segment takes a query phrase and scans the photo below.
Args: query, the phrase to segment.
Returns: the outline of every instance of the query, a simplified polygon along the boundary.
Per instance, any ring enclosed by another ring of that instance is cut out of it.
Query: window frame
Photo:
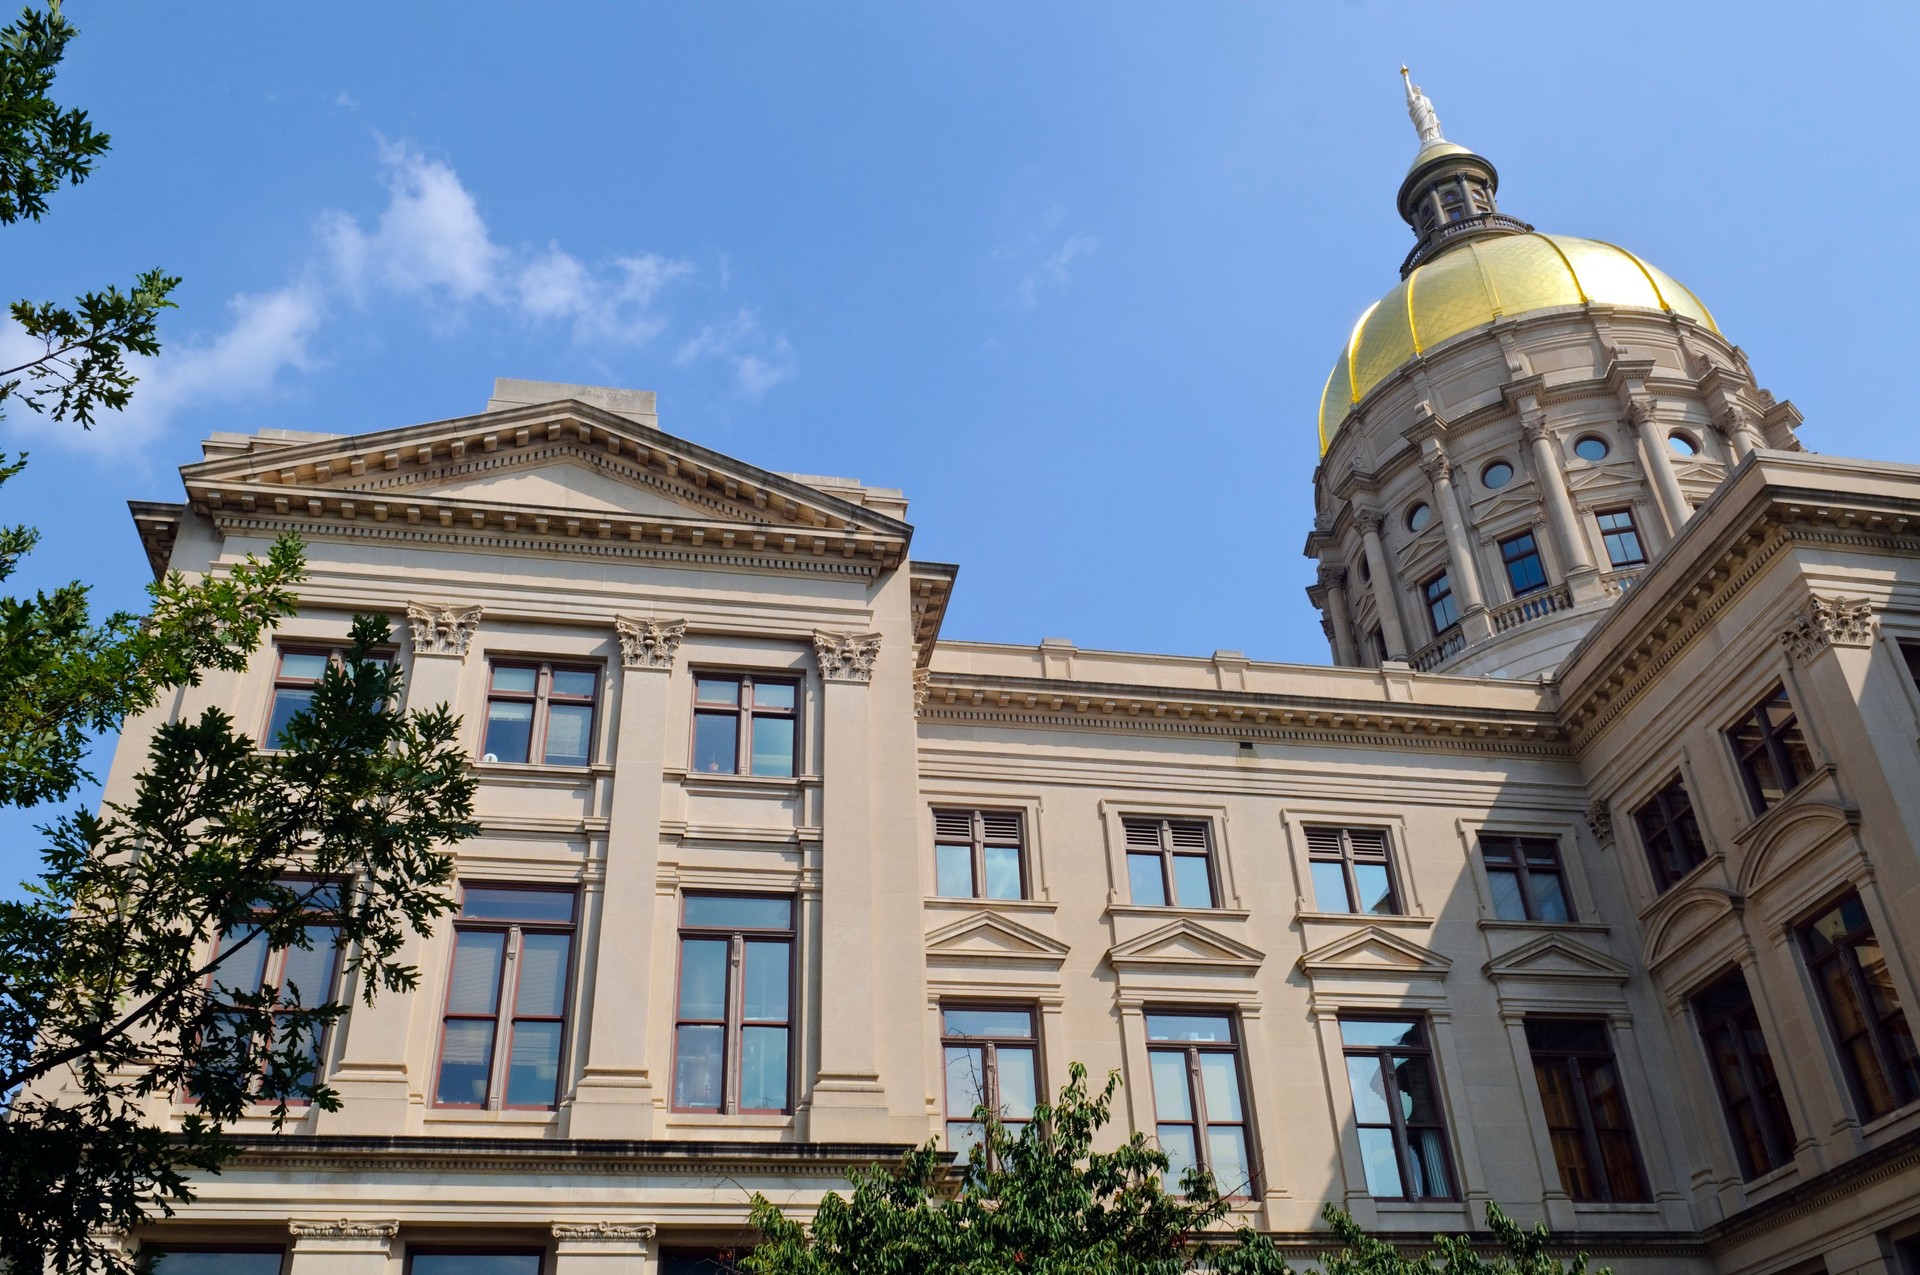
[[[1633,1198],[1617,1196],[1600,1141],[1601,1128],[1594,1121],[1590,1071],[1583,1065],[1603,1058],[1599,1051],[1537,1047],[1529,1031],[1526,1036],[1530,1063],[1535,1068],[1536,1086],[1542,1058],[1567,1064],[1568,1085],[1579,1124],[1576,1130],[1553,1125],[1542,1094],[1541,1118],[1551,1143],[1555,1130],[1579,1133],[1588,1162],[1588,1173],[1601,1192],[1596,1196],[1579,1196],[1567,1188],[1566,1170],[1561,1166],[1557,1146],[1554,1151],[1554,1164],[1567,1198],[1579,1203],[1642,1204],[1653,1201],[1653,1191],[1626,1094],[1625,1077],[1607,1020],[1591,1016],[1556,1014],[1527,1014],[1525,1023],[1576,1023],[1597,1026],[1606,1045],[1605,1060],[1614,1070],[1623,1122],[1617,1132],[1624,1133],[1632,1159],[1639,1195]]]
[[[1580,916],[1571,887],[1571,878],[1561,846],[1561,837],[1554,835],[1491,832],[1482,828],[1475,836],[1482,872],[1486,876],[1495,919],[1500,921],[1535,924],[1559,924],[1577,922]],[[1531,877],[1538,872],[1556,877],[1567,916],[1563,919],[1537,916],[1535,898],[1531,886]],[[1510,872],[1515,876],[1524,914],[1519,917],[1502,916],[1499,912],[1499,895],[1491,888],[1494,872]],[[1529,864],[1525,848],[1529,844],[1550,845],[1554,861],[1551,867]],[[1489,860],[1486,852],[1490,842],[1506,842],[1512,855],[1510,862],[1495,863]]]
[[[1003,1112],[998,1054],[999,1047],[1027,1048],[1032,1052],[1035,1101],[1046,1101],[1045,1072],[1038,1007],[1030,1002],[943,1000],[939,1003],[942,1082],[943,1133],[950,1151],[959,1147],[953,1136],[953,1128],[957,1125],[978,1127],[972,1112],[956,1113],[948,1106],[948,1088],[945,1078],[947,1048],[983,1048],[981,1103],[997,1112]],[[1004,1036],[979,1036],[949,1032],[946,1017],[948,1010],[1015,1012],[1027,1014],[1030,1032],[1026,1037]],[[1001,1125],[1016,1130],[1030,1123],[1031,1115],[1016,1119],[1000,1114]]]
[[[548,1249],[535,1245],[450,1245],[429,1243],[421,1246],[407,1245],[403,1275],[415,1275],[415,1257],[535,1257],[538,1263],[535,1271],[543,1275],[551,1269],[552,1263]]]
[[[1188,1120],[1162,1119],[1156,1097],[1153,1110],[1156,1143],[1159,1125],[1182,1125],[1193,1130],[1196,1165],[1213,1173],[1209,1132],[1214,1128],[1238,1128],[1245,1149],[1247,1181],[1231,1189],[1215,1177],[1215,1188],[1226,1199],[1241,1200],[1259,1198],[1262,1177],[1240,1017],[1239,1013],[1216,1006],[1194,1007],[1156,1004],[1143,1010],[1143,1025],[1148,1061],[1147,1091],[1153,1095],[1152,1058],[1155,1053],[1181,1054],[1191,1116]],[[1204,1080],[1200,1063],[1202,1055],[1227,1056],[1232,1058],[1241,1116],[1239,1121],[1209,1119]],[[1213,1019],[1225,1023],[1229,1039],[1221,1043],[1154,1038],[1151,1019],[1160,1014]],[[1177,1192],[1178,1182],[1169,1186]]]
[[[179,1254],[189,1255],[246,1254],[264,1256],[273,1255],[279,1258],[279,1272],[287,1270],[290,1245],[234,1243],[163,1243],[141,1243],[140,1256],[143,1262],[150,1256],[158,1258]],[[156,1260],[152,1266],[164,1275],[165,1267]]]
[[[1425,607],[1434,636],[1437,639],[1457,629],[1460,624],[1460,617],[1450,577],[1450,569],[1444,569],[1422,582],[1421,589]],[[1441,609],[1443,605],[1451,615],[1451,619],[1443,626],[1441,622]],[[1436,593],[1436,585],[1445,587]]]
[[[311,703],[311,692],[319,683],[322,677],[290,677],[285,672],[285,656],[291,655],[323,656],[329,669],[343,666],[345,654],[351,649],[349,645],[337,642],[313,641],[290,638],[272,645],[275,661],[274,674],[270,683],[265,715],[258,747],[264,751],[281,751],[273,732],[281,690],[307,691]],[[397,658],[397,647],[384,646],[373,649],[372,659],[390,664]]]
[[[956,899],[963,898],[999,902],[1028,900],[1033,897],[1032,878],[1028,862],[1026,811],[978,807],[962,807],[942,805],[932,808],[936,857],[935,870],[935,897]],[[968,847],[970,854],[971,893],[964,895],[947,895],[940,891],[939,864],[939,848],[961,844],[957,838],[942,835],[940,819],[944,816],[965,815],[969,821]],[[1019,892],[1010,899],[984,893],[987,879],[986,852],[989,848],[1014,850],[1019,873]],[[1008,816],[1012,818],[1014,830],[1011,840],[992,834],[988,827],[988,816]]]
[[[600,704],[606,681],[604,665],[503,655],[489,657],[480,753],[484,763],[502,765],[584,767],[593,765],[597,749],[597,733],[601,718]],[[495,759],[487,763],[492,706],[496,703],[526,703],[533,707],[529,725],[527,758],[523,761]],[[547,760],[551,710],[554,704],[588,707],[586,736],[587,754],[584,762]],[[586,673],[594,678],[594,691],[588,698],[562,694],[552,691],[554,673]],[[495,674],[502,669],[532,670],[536,674],[533,692],[501,691],[495,687]]]
[[[1819,769],[1800,721],[1800,714],[1783,680],[1776,681],[1771,691],[1754,703],[1721,732],[1733,757],[1754,814],[1762,815],[1793,792]],[[1760,777],[1752,763],[1764,755],[1780,784],[1780,797],[1771,801],[1762,792]],[[1741,744],[1735,732],[1748,725],[1759,727],[1760,738],[1756,745],[1748,747]],[[1790,736],[1795,738],[1806,757],[1807,769],[1803,772],[1799,770],[1785,741]],[[1780,704],[1785,704],[1785,720],[1777,723],[1771,709]]]
[[[1184,816],[1123,815],[1120,819],[1122,838],[1122,851],[1127,878],[1129,903],[1135,906],[1198,910],[1219,910],[1226,905],[1219,865],[1216,859],[1217,839],[1212,818]],[[1176,859],[1202,859],[1207,871],[1210,902],[1201,905],[1180,901],[1176,871]],[[1132,865],[1135,855],[1142,857],[1158,855],[1164,901],[1160,903],[1143,902],[1134,897]],[[1199,851],[1173,845],[1173,830],[1176,825],[1193,826],[1201,830],[1204,847]],[[1133,843],[1132,828],[1148,824],[1155,825],[1157,845],[1153,849]]]
[[[1462,1198],[1459,1169],[1452,1144],[1444,1093],[1440,1082],[1429,1016],[1421,1011],[1398,1013],[1340,1013],[1337,1022],[1344,1071],[1347,1058],[1361,1057],[1373,1060],[1380,1068],[1386,1091],[1385,1095],[1402,1194],[1395,1196],[1373,1196],[1369,1184],[1369,1198],[1388,1201],[1456,1201]],[[1437,1129],[1448,1179],[1449,1194],[1406,1195],[1405,1190],[1414,1179],[1412,1139],[1408,1136],[1408,1128]],[[1393,1062],[1394,1056],[1421,1058],[1425,1064],[1426,1077],[1440,1116],[1438,1124],[1409,1126]],[[1419,1032],[1418,1044],[1410,1045],[1349,1045],[1344,1036],[1344,1024],[1351,1023],[1411,1023]],[[1352,1094],[1352,1074],[1347,1070],[1348,1097],[1354,1106],[1354,1126],[1357,1136],[1359,1129],[1381,1127],[1373,1122],[1363,1125],[1359,1119],[1357,1096]]]
[[[1887,1023],[1896,1018],[1904,1024],[1910,1039],[1914,1032],[1904,1006],[1896,1001],[1890,1014],[1878,1016],[1873,1013],[1874,995],[1856,950],[1865,941],[1880,942],[1859,892],[1849,890],[1796,926],[1803,960],[1815,987],[1827,1025],[1828,1038],[1838,1059],[1855,1107],[1867,1123],[1920,1101],[1920,1085],[1907,1067],[1902,1065],[1889,1037]],[[1838,964],[1865,1025],[1860,1032],[1845,1035],[1823,969],[1830,964]],[[1825,952],[1814,953],[1812,936],[1816,924],[1827,916],[1843,912],[1849,900],[1859,906],[1862,922],[1829,943]],[[1894,1101],[1877,1109],[1868,1100],[1868,1087],[1851,1044],[1863,1037],[1880,1072],[1880,1080]],[[1893,963],[1887,960],[1890,975]]]
[[[1516,600],[1552,588],[1552,582],[1547,571],[1538,536],[1532,527],[1496,542],[1510,596]],[[1530,561],[1539,577],[1537,582],[1520,587],[1515,572],[1515,567]],[[1514,553],[1513,549],[1524,541],[1527,546],[1525,552]]]
[[[1631,812],[1635,827],[1646,854],[1657,894],[1663,894],[1711,857],[1684,776],[1676,771],[1663,786],[1651,794]],[[1683,868],[1676,866],[1678,856],[1690,859]],[[1684,832],[1691,827],[1692,845],[1686,844]],[[1685,855],[1675,855],[1678,850],[1687,850]]]
[[[1595,524],[1601,536],[1603,549],[1606,553],[1611,569],[1619,570],[1646,565],[1648,561],[1645,542],[1631,506],[1622,506],[1594,511]],[[1623,541],[1630,536],[1635,556],[1626,559],[1615,554],[1616,540]],[[1609,527],[1604,520],[1611,518],[1625,519],[1625,526]]]
[[[695,669],[692,678],[691,726],[688,742],[688,775],[731,775],[773,779],[797,777],[802,774],[802,707],[805,678],[801,673],[750,669]],[[783,774],[759,774],[752,769],[753,725],[758,718],[790,720],[794,726],[791,770]],[[698,770],[699,721],[704,716],[734,718],[735,756],[732,770]],[[753,694],[755,687],[761,684],[789,686],[793,691],[793,708],[759,706]],[[737,686],[734,705],[700,701],[699,686],[702,681],[732,681]]]
[[[1302,823],[1302,838],[1308,849],[1309,885],[1313,887],[1314,910],[1324,914],[1339,914],[1356,916],[1407,915],[1394,859],[1392,835],[1387,828],[1311,823]],[[1363,911],[1359,905],[1361,895],[1355,869],[1356,863],[1378,864],[1384,868],[1387,878],[1386,911],[1371,909]],[[1339,910],[1329,909],[1321,898],[1310,866],[1316,863],[1337,863],[1341,865],[1348,907]],[[1363,854],[1354,841],[1353,833],[1378,834],[1380,841],[1378,858],[1369,850]],[[1315,831],[1335,833],[1337,847],[1331,851],[1314,846]]]
[[[1611,442],[1601,434],[1589,431],[1578,436],[1572,444],[1571,450],[1575,458],[1587,463],[1598,463],[1608,458],[1611,452]],[[1581,447],[1590,442],[1599,443],[1600,453],[1596,456],[1588,456],[1581,452]]]
[[[1766,1034],[1743,969],[1735,968],[1723,973],[1687,997],[1696,1030],[1744,1180],[1751,1182],[1793,1162],[1796,1139],[1781,1082],[1767,1046]],[[1745,1094],[1737,1099],[1730,1093],[1715,1051],[1715,1038],[1724,1038]],[[1722,1010],[1709,1010],[1708,999],[1738,981],[1745,1002]],[[1763,1164],[1755,1162],[1752,1147],[1742,1133],[1741,1108],[1750,1113],[1754,1131],[1768,1160]],[[1761,1048],[1757,1056],[1749,1045],[1749,1034],[1759,1037]]]
[[[669,1111],[681,1114],[733,1116],[744,1115],[791,1115],[795,1106],[796,1010],[799,900],[796,895],[720,889],[682,891],[677,922],[674,980],[674,1014],[669,1081]],[[744,1030],[750,1027],[781,1027],[786,1033],[786,1091],[780,1108],[743,1107],[740,1102]],[[684,1026],[717,1026],[721,1028],[721,1100],[719,1106],[684,1106],[679,1103],[678,1078],[681,1064],[680,1029]],[[685,1017],[682,1001],[685,944],[689,939],[712,941],[723,938],[728,944],[726,980],[721,1019]],[[784,941],[787,948],[786,1017],[782,1020],[744,1017],[744,991],[746,943]],[[788,927],[781,929],[741,925],[705,926],[688,923],[685,906],[690,898],[778,900],[788,903]]]

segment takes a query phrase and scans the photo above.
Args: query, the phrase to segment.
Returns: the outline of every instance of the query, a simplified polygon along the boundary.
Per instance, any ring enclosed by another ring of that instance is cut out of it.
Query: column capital
[[[1453,466],[1451,461],[1444,451],[1436,449],[1420,461],[1420,466],[1431,482],[1436,485],[1450,484]]]
[[[1874,623],[1871,605],[1866,600],[1842,598],[1827,599],[1812,595],[1806,603],[1788,617],[1788,625],[1779,632],[1779,639],[1795,662],[1804,664],[1829,646],[1870,646],[1874,638]]]
[[[823,680],[866,684],[872,680],[873,670],[881,645],[881,635],[877,633],[845,634],[816,630],[813,634],[816,655]]]
[[[671,672],[674,666],[679,645],[686,631],[686,621],[680,620],[635,619],[622,616],[616,617],[615,625],[624,667]]]
[[[1546,440],[1548,435],[1548,428],[1544,411],[1537,408],[1531,411],[1522,411],[1521,416],[1521,428],[1524,440],[1530,444]]]
[[[1356,506],[1353,513],[1354,521],[1364,535],[1377,535],[1384,524],[1384,516],[1379,509],[1368,506]]]
[[[566,1242],[593,1242],[627,1244],[642,1243],[653,1240],[657,1232],[656,1225],[649,1223],[632,1224],[597,1221],[581,1223],[553,1223],[550,1231],[556,1240]]]
[[[288,1224],[289,1234],[296,1239],[356,1239],[389,1242],[397,1236],[399,1225],[398,1220],[359,1220],[340,1218],[325,1220],[291,1219]]]
[[[1321,566],[1318,572],[1318,583],[1325,588],[1345,590],[1348,580],[1348,570],[1344,567]]]
[[[482,614],[482,608],[475,606],[460,608],[448,605],[435,606],[410,601],[407,606],[407,616],[412,633],[413,648],[416,655],[448,656],[464,660]]]

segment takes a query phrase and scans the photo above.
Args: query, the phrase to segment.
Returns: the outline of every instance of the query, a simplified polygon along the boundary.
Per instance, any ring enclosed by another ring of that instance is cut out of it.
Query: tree
[[[1099,1095],[1089,1093],[1086,1068],[1075,1062],[1056,1103],[1037,1106],[1029,1123],[1013,1131],[985,1107],[974,1113],[985,1134],[963,1162],[950,1165],[932,1142],[906,1153],[898,1166],[871,1166],[851,1174],[852,1196],[826,1195],[810,1227],[792,1219],[756,1192],[750,1217],[762,1240],[741,1265],[754,1275],[899,1275],[934,1270],[969,1275],[1166,1275],[1201,1269],[1227,1275],[1286,1275],[1291,1269],[1270,1239],[1246,1227],[1227,1228],[1231,1206],[1204,1171],[1189,1170],[1177,1195],[1163,1186],[1169,1159],[1137,1132],[1112,1152],[1093,1150],[1094,1134],[1109,1122],[1119,1077],[1111,1073]],[[1415,1258],[1363,1233],[1349,1216],[1328,1205],[1324,1213],[1342,1249],[1322,1259],[1330,1275],[1584,1275],[1584,1255],[1564,1266],[1546,1253],[1546,1228],[1527,1234],[1490,1204],[1487,1219],[1505,1254],[1483,1259],[1467,1237],[1437,1237],[1435,1253]]]

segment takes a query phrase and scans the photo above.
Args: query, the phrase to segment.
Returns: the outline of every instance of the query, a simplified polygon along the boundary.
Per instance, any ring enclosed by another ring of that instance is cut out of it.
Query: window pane
[[[1524,1026],[1530,1047],[1537,1051],[1571,1052],[1610,1055],[1611,1048],[1604,1024],[1596,1020],[1578,1019],[1538,1018],[1529,1016]]]
[[[789,964],[790,944],[784,941],[750,941],[745,943],[745,960],[742,1017],[747,1020],[784,1022],[789,1016]]]
[[[687,895],[684,907],[685,925],[701,927],[786,930],[791,928],[791,899],[780,896]]]
[[[738,705],[740,694],[740,682],[736,679],[699,678],[696,682],[696,696],[699,703],[706,704]]]
[[[522,946],[518,959],[518,981],[514,1012],[517,1017],[561,1017],[564,1013],[571,938],[568,934],[528,933],[523,935]]]
[[[1166,1154],[1169,1164],[1165,1179],[1167,1186],[1177,1192],[1187,1172],[1195,1163],[1195,1148],[1194,1131],[1190,1126],[1161,1124],[1156,1131],[1161,1150]]]
[[[1135,905],[1154,906],[1164,906],[1167,902],[1160,856],[1156,854],[1128,854],[1128,863],[1131,899]]]
[[[1156,1114],[1162,1120],[1191,1120],[1192,1112],[1185,1053],[1170,1051],[1150,1051],[1150,1063]]]
[[[292,1004],[297,989],[298,1003],[309,1008],[329,1000],[333,992],[334,973],[338,963],[338,954],[333,944],[336,931],[333,927],[313,926],[306,929],[312,945],[311,949],[286,948],[281,981],[281,1001]]]
[[[695,718],[694,770],[701,773],[735,773],[737,768],[738,716],[733,714],[698,713]]]
[[[216,985],[228,991],[243,994],[250,994],[261,991],[270,950],[257,929],[250,925],[226,935],[220,943],[221,958],[214,975]]]
[[[749,1026],[742,1030],[741,1077],[740,1106],[742,1110],[784,1110],[787,1104],[788,1088],[788,1028]]]
[[[1450,1197],[1453,1193],[1443,1139],[1436,1129],[1409,1129],[1408,1133],[1414,1178],[1410,1195],[1418,1197]]]
[[[674,1089],[675,1107],[719,1110],[722,1097],[722,1059],[724,1028],[717,1025],[682,1026],[677,1029]]]
[[[1239,1122],[1243,1120],[1237,1061],[1232,1053],[1208,1052],[1200,1054],[1199,1063],[1208,1122]]]
[[[1395,1149],[1392,1130],[1388,1128],[1363,1128],[1358,1130],[1362,1160],[1369,1193],[1378,1198],[1398,1198],[1404,1195],[1400,1167]]]
[[[548,727],[544,761],[552,765],[585,765],[589,763],[593,712],[591,705],[552,703],[548,709]]]
[[[531,695],[536,691],[538,670],[531,667],[505,667],[495,666],[492,675],[492,688],[496,691]]]
[[[1385,1020],[1343,1019],[1340,1025],[1344,1044],[1354,1047],[1402,1047],[1421,1044],[1420,1023],[1408,1020]]]
[[[1431,1072],[1425,1057],[1394,1059],[1395,1078],[1403,1119],[1409,1124],[1438,1125],[1443,1122],[1440,1106],[1433,1088]]]
[[[1345,872],[1342,864],[1335,862],[1311,862],[1310,867],[1316,906],[1320,911],[1330,913],[1347,913],[1353,910],[1348,899]]]
[[[1385,1074],[1382,1062],[1376,1055],[1348,1056],[1346,1060],[1355,1111],[1355,1118],[1358,1123],[1386,1125],[1391,1123],[1391,1113],[1387,1098]]]
[[[987,1037],[1007,1039],[1030,1039],[1033,1035],[1031,1013],[1024,1010],[1002,1009],[947,1008],[943,1012],[943,1030],[946,1035],[956,1037]]]
[[[1177,855],[1172,858],[1177,901],[1180,906],[1192,908],[1209,908],[1214,905],[1208,859],[1201,855]]]
[[[285,651],[281,653],[280,677],[287,679],[304,679],[317,680],[323,676],[329,663],[329,657],[326,653]]]
[[[458,931],[446,1012],[457,1014],[493,1014],[496,1008],[506,935],[500,932]]]
[[[1179,1014],[1175,1013],[1148,1013],[1146,1017],[1148,1039],[1159,1041],[1181,1041],[1231,1043],[1234,1039],[1230,1017],[1221,1015]]]
[[[1013,1120],[1025,1120],[1030,1118],[1037,1101],[1037,1058],[1033,1048],[1002,1046],[996,1050],[999,1096],[1002,1118]]]
[[[534,705],[520,701],[497,701],[489,703],[487,724],[483,750],[484,758],[502,762],[523,763],[528,761]]]
[[[726,978],[730,944],[725,939],[682,939],[678,1018],[687,1019],[721,1019],[725,1017]]]
[[[965,898],[974,896],[971,847],[962,845],[941,845],[936,847],[936,892],[940,897]]]
[[[571,890],[535,889],[475,885],[464,887],[460,916],[469,919],[515,920],[566,924],[573,920],[575,896]]]
[[[495,1025],[492,1020],[449,1020],[445,1025],[440,1072],[436,1089],[436,1102],[441,1104],[483,1105],[487,1099],[487,1086],[493,1049]]]
[[[151,1269],[155,1275],[279,1275],[284,1255],[279,1251],[262,1253],[200,1252],[174,1250],[158,1254]]]
[[[964,1161],[975,1147],[981,1145],[984,1140],[984,1126],[970,1122],[948,1122],[948,1148],[956,1153],[956,1158]]]
[[[1246,1195],[1251,1184],[1244,1129],[1237,1127],[1208,1127],[1209,1157],[1217,1191],[1224,1196]]]
[[[776,776],[792,776],[795,772],[795,739],[796,721],[790,717],[769,717],[755,715],[752,725],[752,773],[757,775]]]
[[[282,735],[292,717],[311,708],[314,691],[304,688],[282,688],[275,691],[272,709],[265,736],[268,747],[284,747]]]
[[[509,1066],[505,1101],[508,1106],[552,1107],[556,1099],[561,1041],[561,1024],[557,1022],[516,1022],[509,1047]]]
[[[539,1275],[541,1258],[536,1254],[433,1254],[413,1253],[410,1275]]]
[[[996,899],[1018,899],[1023,897],[1022,890],[1020,852],[1016,847],[988,846],[983,849],[986,882],[985,897]]]
[[[767,682],[756,682],[753,691],[754,704],[756,708],[780,709],[792,710],[796,705],[796,685],[791,683]]]
[[[591,671],[554,669],[551,676],[551,691],[552,695],[580,698],[592,698],[595,694],[597,675]]]
[[[1396,911],[1392,901],[1391,884],[1387,868],[1380,864],[1356,863],[1354,867],[1355,881],[1360,893],[1360,912],[1376,914],[1390,914]]]
[[[1545,921],[1565,921],[1571,917],[1566,901],[1562,881],[1558,873],[1536,872],[1529,875],[1529,885],[1532,896],[1534,919]]]
[[[1488,869],[1487,876],[1497,918],[1504,920],[1527,920],[1526,908],[1517,875],[1511,871]]]
[[[946,1109],[950,1118],[969,1118],[984,1100],[985,1084],[985,1052],[983,1047],[948,1045],[944,1051],[946,1080]]]

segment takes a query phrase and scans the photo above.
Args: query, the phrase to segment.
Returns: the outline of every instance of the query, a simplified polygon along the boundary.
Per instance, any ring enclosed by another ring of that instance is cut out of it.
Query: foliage
[[[762,1195],[754,1194],[750,1221],[763,1238],[741,1267],[754,1275],[912,1275],[929,1270],[974,1275],[1168,1275],[1201,1269],[1225,1275],[1288,1275],[1291,1269],[1272,1240],[1248,1227],[1228,1228],[1231,1206],[1204,1171],[1189,1170],[1177,1195],[1163,1186],[1169,1160],[1138,1131],[1113,1151],[1094,1150],[1095,1134],[1110,1121],[1120,1077],[1111,1073],[1099,1095],[1089,1093],[1085,1067],[1075,1062],[1056,1103],[1037,1105],[1031,1121],[1015,1130],[984,1107],[974,1114],[986,1132],[964,1161],[950,1165],[932,1142],[906,1152],[898,1166],[871,1166],[851,1173],[852,1195],[827,1194],[809,1226],[789,1218]],[[1330,1204],[1324,1213],[1343,1249],[1321,1259],[1331,1275],[1585,1275],[1584,1256],[1565,1267],[1545,1253],[1546,1229],[1527,1234],[1490,1204],[1488,1222],[1506,1253],[1492,1260],[1478,1256],[1466,1237],[1436,1237],[1436,1253],[1412,1259],[1366,1233]]]

